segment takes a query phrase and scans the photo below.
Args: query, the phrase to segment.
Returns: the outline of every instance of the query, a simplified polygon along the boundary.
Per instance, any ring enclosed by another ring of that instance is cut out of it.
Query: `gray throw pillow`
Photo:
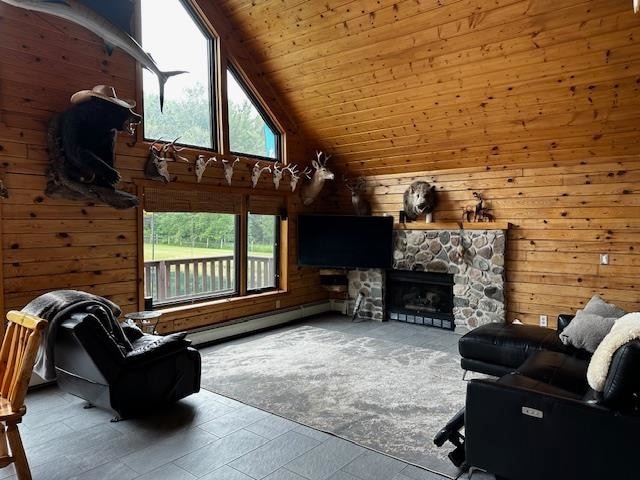
[[[607,303],[598,295],[594,295],[585,306],[584,310],[578,310],[575,316],[564,330],[559,335],[561,340],[564,344],[583,349],[593,353],[604,338],[608,334],[616,320],[621,317],[626,313],[623,309],[611,303]]]
[[[593,353],[604,338],[609,332],[613,326],[617,318],[613,317],[603,317],[596,314],[586,313],[582,310],[578,310],[575,316],[566,328],[559,335],[562,342],[567,345],[586,350]]]
[[[621,317],[627,313],[621,308],[612,303],[608,303],[602,299],[599,295],[595,294],[589,301],[585,306],[583,311],[584,313],[593,314],[603,317],[611,317],[616,319]]]

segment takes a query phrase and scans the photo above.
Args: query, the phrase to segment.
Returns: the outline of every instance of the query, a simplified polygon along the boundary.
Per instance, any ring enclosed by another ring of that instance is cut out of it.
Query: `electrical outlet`
[[[546,315],[540,315],[539,320],[539,322],[540,326],[545,327],[549,326],[548,325],[548,316]]]
[[[609,254],[607,253],[601,253],[600,256],[600,265],[609,265]]]
[[[279,309],[281,305],[281,301],[280,300],[276,300],[275,303],[275,308],[278,309]]]

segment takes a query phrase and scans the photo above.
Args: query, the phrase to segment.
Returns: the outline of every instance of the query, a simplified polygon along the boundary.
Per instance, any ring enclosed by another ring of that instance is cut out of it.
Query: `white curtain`
[[[634,0],[634,12],[637,13],[640,11],[640,0]]]

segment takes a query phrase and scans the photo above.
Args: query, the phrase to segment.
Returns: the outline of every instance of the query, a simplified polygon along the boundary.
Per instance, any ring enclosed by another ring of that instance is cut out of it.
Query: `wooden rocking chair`
[[[37,317],[16,311],[9,311],[7,315],[8,323],[0,351],[0,469],[14,462],[18,480],[31,480],[31,474],[17,426],[26,412],[24,401],[40,341],[41,331],[46,328],[47,322]]]

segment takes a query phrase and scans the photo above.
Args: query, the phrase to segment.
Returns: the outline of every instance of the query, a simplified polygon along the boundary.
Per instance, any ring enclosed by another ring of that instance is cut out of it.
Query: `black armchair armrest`
[[[563,331],[569,324],[571,322],[575,315],[571,314],[560,314],[559,316],[558,314],[557,325],[557,332],[559,333]]]
[[[133,344],[137,340],[144,335],[141,329],[137,326],[126,323],[122,323],[121,325],[124,333],[128,340]]]
[[[608,478],[633,478],[637,473],[637,466],[634,459],[637,454],[636,440],[640,422],[640,417],[622,415],[604,407],[573,398],[571,393],[556,389],[543,388],[537,381],[520,376],[517,380],[504,378],[498,381],[474,380],[468,382],[465,419],[466,451],[467,463],[509,479],[528,480],[574,478],[585,480]]]
[[[149,334],[141,336],[134,344],[134,349],[127,353],[125,360],[128,367],[135,366],[139,366],[144,363],[156,361],[167,356],[173,355],[178,352],[186,349],[190,346],[191,342],[185,338],[185,331],[164,336],[151,335]]]

